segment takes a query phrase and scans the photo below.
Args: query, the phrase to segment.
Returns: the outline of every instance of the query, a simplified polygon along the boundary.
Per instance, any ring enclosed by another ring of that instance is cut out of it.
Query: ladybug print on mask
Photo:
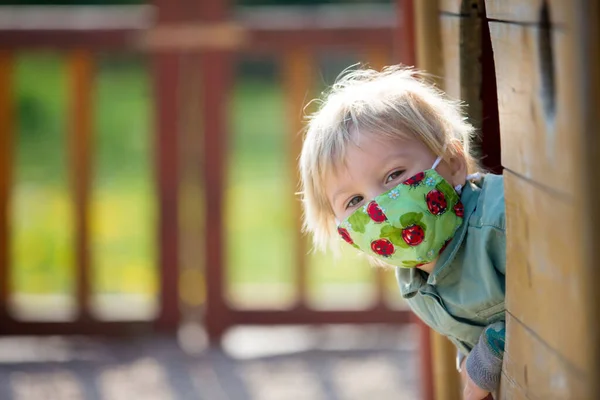
[[[389,240],[385,239],[379,239],[371,242],[371,250],[375,253],[386,258],[391,256],[395,250],[394,246]]]
[[[405,242],[410,246],[416,246],[422,243],[425,237],[425,232],[421,226],[417,225],[412,225],[402,230],[402,237]]]
[[[437,173],[433,168],[414,176],[369,201],[366,206],[357,209],[339,225],[338,232],[347,243],[372,256],[383,260],[388,264],[410,268],[433,262],[463,222],[464,208],[454,187]]]
[[[384,213],[377,203],[375,201],[371,201],[367,206],[366,210],[368,215],[373,221],[377,223],[381,223],[385,221],[387,219]]]
[[[416,175],[410,178],[401,184],[412,187],[416,187],[420,185],[421,183],[425,178],[425,172],[421,172]]]
[[[440,191],[435,189],[426,194],[426,201],[429,211],[434,215],[440,215],[446,211],[447,207],[447,203],[444,194]]]

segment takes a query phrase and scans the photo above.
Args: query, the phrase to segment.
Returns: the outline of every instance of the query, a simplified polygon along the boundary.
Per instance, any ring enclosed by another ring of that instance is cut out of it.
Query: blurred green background
[[[95,294],[131,294],[154,298],[158,289],[156,231],[157,203],[155,196],[153,154],[153,99],[149,60],[143,56],[98,54],[95,66],[93,184],[90,210],[92,277]],[[230,105],[231,125],[226,190],[226,249],[228,292],[236,304],[251,306],[256,299],[275,303],[292,299],[295,274],[293,269],[295,226],[292,216],[292,196],[297,186],[289,171],[290,157],[287,151],[291,133],[286,118],[285,99],[274,60],[241,60]],[[68,110],[68,80],[65,54],[50,52],[18,53],[14,78],[14,96],[18,118],[14,153],[15,159],[11,205],[11,260],[13,271],[11,286],[14,292],[28,295],[71,294],[75,292],[73,249],[74,237],[67,154]],[[336,261],[329,255],[312,255],[309,259],[309,289],[314,299],[328,298],[325,303],[336,303],[335,297],[354,287],[351,303],[366,299],[372,294],[368,284],[373,278],[372,271],[350,251]],[[341,69],[362,59],[356,54],[338,54],[334,51],[321,59],[316,90],[331,82]],[[244,4],[311,4],[317,1],[248,1]],[[132,1],[77,1],[78,4],[133,3]],[[22,4],[59,3],[38,0],[14,2]]]

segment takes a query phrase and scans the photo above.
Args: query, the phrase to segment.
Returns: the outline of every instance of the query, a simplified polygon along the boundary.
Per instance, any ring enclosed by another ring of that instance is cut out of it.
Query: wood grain
[[[582,295],[584,280],[584,267],[580,246],[582,235],[579,222],[576,218],[573,203],[567,199],[560,199],[539,187],[507,171],[505,175],[505,188],[507,223],[507,293],[506,306],[511,313],[572,365],[582,371],[586,369],[587,361],[586,353],[591,343],[586,330],[587,321],[586,314],[588,307]],[[518,344],[518,340],[511,339],[511,344]]]
[[[443,86],[446,93],[453,98],[460,99],[461,94],[460,79],[460,26],[461,18],[453,16],[440,16],[443,58],[444,62],[444,73]]]
[[[548,400],[555,399],[591,399],[587,391],[586,376],[584,372],[572,367],[563,357],[551,348],[525,325],[509,314],[507,318],[507,344],[508,348],[504,358],[504,366],[506,375],[512,379],[504,379],[503,391],[505,398],[513,399],[517,398],[542,399]],[[575,347],[573,342],[569,348]],[[561,326],[556,323],[555,328]]]
[[[502,140],[502,162],[506,168],[564,194],[572,193],[576,186],[577,163],[580,158],[579,144],[581,127],[577,118],[573,118],[573,112],[580,107],[575,88],[576,77],[574,73],[574,50],[578,44],[574,35],[568,31],[554,29],[548,36],[552,62],[542,54],[544,30],[534,27],[507,23],[489,22],[495,59]]]
[[[538,24],[541,9],[544,2],[546,2],[550,10],[553,21],[557,24],[562,25],[566,24],[571,20],[569,17],[573,8],[573,2],[561,0],[485,0],[487,18],[492,19],[506,21],[515,23]]]

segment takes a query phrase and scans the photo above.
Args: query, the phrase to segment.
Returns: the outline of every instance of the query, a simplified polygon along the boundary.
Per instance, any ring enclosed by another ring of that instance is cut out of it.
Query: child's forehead
[[[357,167],[366,168],[370,166],[384,162],[389,158],[393,158],[406,157],[412,153],[413,146],[411,146],[409,141],[399,138],[395,138],[373,135],[363,135],[359,140],[350,142],[342,149],[337,153],[332,155],[326,162],[323,175],[325,180],[338,179],[347,175],[348,171]]]
[[[347,143],[341,151],[334,155],[331,165],[334,173],[341,169],[347,168],[349,163],[361,162],[367,162],[380,159],[392,154],[400,155],[412,152],[416,147],[420,147],[421,143],[417,140],[409,136],[405,137],[397,135],[388,135],[383,133],[366,131],[356,136]]]

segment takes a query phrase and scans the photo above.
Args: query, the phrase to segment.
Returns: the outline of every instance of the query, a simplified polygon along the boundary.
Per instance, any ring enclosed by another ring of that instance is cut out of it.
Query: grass
[[[150,75],[142,59],[105,57],[98,62],[95,98],[94,180],[90,210],[92,274],[95,292],[156,295],[158,288],[155,236],[157,204],[154,194],[152,158],[152,100]],[[278,288],[279,295],[288,298],[293,295],[295,234],[292,208],[296,187],[287,150],[291,133],[285,120],[284,93],[274,80],[239,77],[230,109],[232,131],[229,142],[228,173],[226,185],[226,252],[228,289],[232,297],[247,298],[245,287]],[[73,223],[68,178],[66,140],[68,106],[67,77],[64,58],[56,54],[22,54],[18,59],[15,76],[15,94],[18,110],[18,128],[15,153],[16,160],[11,218],[13,236],[11,244],[13,290],[22,294],[74,293]],[[345,253],[338,262],[327,256],[309,256],[309,292],[317,297],[327,285],[361,284],[372,280],[371,271],[351,253]],[[181,217],[184,221],[202,207],[200,199],[187,204]],[[185,240],[201,242],[201,233]]]

